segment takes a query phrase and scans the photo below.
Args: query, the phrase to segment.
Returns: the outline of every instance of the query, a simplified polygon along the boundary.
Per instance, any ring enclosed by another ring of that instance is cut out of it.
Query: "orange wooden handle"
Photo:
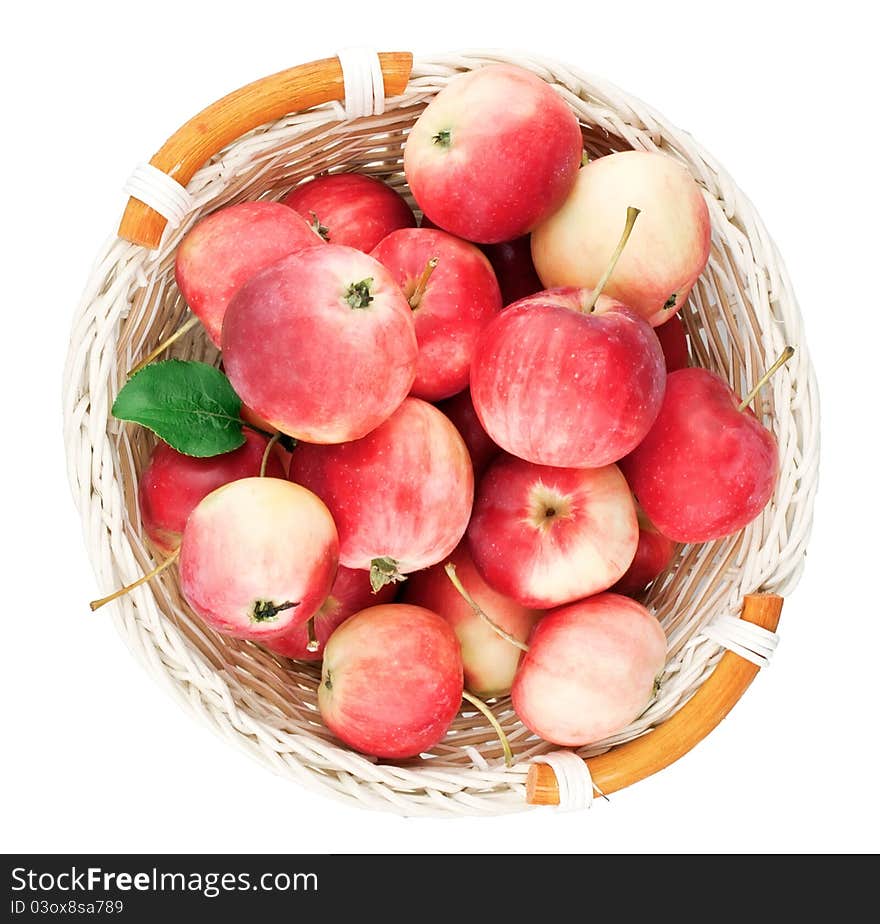
[[[331,101],[344,99],[343,72],[338,58],[333,57],[297,66],[253,82],[231,93],[204,109],[180,128],[151,159],[150,163],[185,186],[200,167],[228,144],[254,128],[288,114]],[[167,219],[139,200],[130,197],[119,227],[118,235],[131,242],[151,248],[158,247]],[[412,66],[412,54],[407,52],[379,53],[386,95],[393,96],[402,93],[407,84]]]
[[[723,720],[743,694],[759,671],[758,666],[731,651],[726,651],[713,672],[683,707],[651,732],[586,761],[595,786],[606,795],[622,789],[663,769],[688,752]],[[527,778],[527,803],[535,805],[559,805],[559,790],[555,772],[549,765],[535,763],[530,766]],[[746,596],[741,618],[772,631],[777,629],[784,598],[774,594],[756,594]]]

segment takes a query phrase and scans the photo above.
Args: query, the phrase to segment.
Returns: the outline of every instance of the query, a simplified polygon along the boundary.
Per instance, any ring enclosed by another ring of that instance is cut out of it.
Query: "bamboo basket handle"
[[[597,790],[606,795],[622,789],[663,769],[688,752],[724,719],[751,683],[760,668],[733,651],[726,651],[712,673],[693,696],[681,709],[652,731],[632,741],[618,746],[603,754],[585,760]],[[533,763],[527,773],[526,801],[533,805],[559,805],[558,782],[553,768],[546,764]],[[741,618],[774,632],[777,628],[783,603],[783,597],[773,594],[754,594],[745,597]]]
[[[338,58],[333,57],[297,66],[255,81],[231,93],[204,109],[173,134],[150,160],[151,164],[186,186],[200,167],[228,144],[254,128],[289,114],[331,101],[342,101],[344,97],[343,71]],[[152,249],[158,246],[168,220],[139,200],[132,197],[128,200],[118,231],[120,238]],[[379,53],[386,96],[394,96],[404,92],[412,67],[412,54],[407,52]]]

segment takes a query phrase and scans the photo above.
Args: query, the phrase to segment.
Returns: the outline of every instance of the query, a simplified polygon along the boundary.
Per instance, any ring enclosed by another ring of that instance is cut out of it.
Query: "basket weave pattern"
[[[659,150],[684,162],[703,190],[713,225],[711,261],[680,313],[689,332],[694,363],[717,371],[742,395],[789,342],[797,347],[794,359],[775,376],[753,405],[780,442],[781,475],[772,500],[761,516],[736,536],[704,545],[679,547],[673,564],[651,589],[645,604],[659,617],[668,637],[668,657],[659,695],[640,718],[613,738],[579,752],[585,756],[639,736],[676,711],[710,674],[723,650],[701,630],[720,614],[738,615],[744,594],[764,590],[785,595],[797,583],[809,534],[818,467],[818,397],[797,305],[779,255],[753,208],[722,168],[688,136],[641,102],[589,75],[544,59],[483,52],[416,61],[406,93],[386,101],[384,115],[345,121],[337,103],[294,114],[242,136],[204,166],[187,186],[196,206],[181,227],[168,231],[155,252],[113,237],[98,258],[75,318],[65,376],[65,431],[68,471],[95,570],[103,592],[134,580],[155,563],[140,533],[136,483],[155,439],[145,429],[113,420],[108,412],[130,366],[178,327],[188,314],[173,278],[176,245],[195,222],[221,206],[248,199],[279,198],[300,181],[327,170],[356,170],[383,178],[409,198],[401,167],[406,133],[429,100],[458,73],[498,60],[520,65],[543,77],[570,105],[582,123],[586,150],[593,157],[624,149]],[[113,618],[130,648],[168,690],[208,723],[273,770],[308,787],[369,807],[406,814],[491,814],[525,809],[524,781],[530,757],[554,749],[522,727],[506,698],[492,704],[517,757],[513,768],[505,768],[496,734],[480,714],[462,710],[446,738],[425,757],[395,764],[380,763],[342,747],[321,723],[316,702],[317,666],[277,658],[256,645],[219,636],[192,615],[180,596],[175,569],[171,569],[113,605]],[[174,345],[171,356],[216,362],[217,352],[199,327]]]

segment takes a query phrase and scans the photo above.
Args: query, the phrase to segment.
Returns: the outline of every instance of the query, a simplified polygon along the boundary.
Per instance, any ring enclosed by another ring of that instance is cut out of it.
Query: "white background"
[[[864,4],[696,3],[483,4],[398,2],[313,4],[153,1],[146,3],[14,4],[4,23],[2,179],[2,385],[6,411],[2,453],[3,577],[2,689],[3,739],[1,848],[5,851],[403,852],[874,852],[880,847],[876,753],[880,652],[877,532],[878,336],[878,71]],[[648,101],[710,149],[757,205],[787,261],[802,307],[823,401],[821,484],[806,572],[784,609],[778,654],[726,721],[697,749],[660,774],[584,812],[565,815],[547,809],[493,819],[405,819],[350,808],[275,777],[186,715],[134,661],[104,614],[90,614],[86,601],[98,595],[65,477],[60,410],[61,374],[73,310],[100,244],[116,227],[126,175],[195,111],[242,83],[354,43],[423,53],[472,47],[524,48],[574,62]]]

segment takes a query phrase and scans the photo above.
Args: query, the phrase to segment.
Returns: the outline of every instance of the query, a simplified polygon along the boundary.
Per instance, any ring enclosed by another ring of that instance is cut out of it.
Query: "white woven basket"
[[[687,749],[720,720],[773,649],[777,611],[763,629],[738,618],[748,594],[787,594],[798,580],[809,535],[818,464],[818,395],[795,298],[778,253],[750,202],[711,156],[647,105],[583,71],[530,55],[488,52],[452,54],[415,62],[407,82],[410,56],[347,52],[336,59],[306,65],[254,84],[213,105],[182,130],[134,177],[122,235],[109,240],[98,259],[75,317],[65,375],[65,430],[68,470],[101,591],[131,582],[152,565],[138,522],[135,484],[154,440],[147,430],[113,420],[108,411],[129,367],[176,328],[187,314],[173,276],[175,249],[184,233],[201,217],[223,205],[247,199],[279,198],[300,181],[325,170],[357,170],[380,176],[407,196],[401,157],[407,131],[432,96],[457,74],[496,61],[512,62],[541,76],[569,103],[583,125],[585,147],[592,157],[627,148],[660,151],[685,163],[703,190],[714,227],[710,263],[681,312],[690,335],[693,362],[719,372],[742,394],[789,342],[797,353],[762,392],[755,408],[778,438],[782,470],[774,496],[762,516],[736,536],[699,546],[684,546],[645,600],[667,631],[668,657],[659,696],[639,719],[614,738],[571,755],[551,756],[542,770],[560,791],[550,799],[570,808],[590,803],[590,768],[615,789],[672,761],[678,755],[662,734],[670,720],[686,728]],[[220,637],[191,614],[180,596],[172,569],[113,605],[112,617],[131,649],[189,710],[275,771],[313,789],[365,806],[409,815],[490,814],[525,809],[528,768],[554,749],[524,729],[505,698],[492,704],[516,754],[514,767],[505,768],[497,736],[481,715],[463,711],[446,737],[428,756],[399,763],[377,762],[342,747],[321,724],[316,708],[317,668],[277,658],[253,644]],[[216,351],[198,327],[173,346],[175,356],[217,361]],[[714,686],[697,707],[682,708],[706,683],[715,670]],[[204,125],[215,128],[212,150],[205,147]],[[612,749],[598,762],[581,760]],[[655,742],[648,757],[642,742]]]

